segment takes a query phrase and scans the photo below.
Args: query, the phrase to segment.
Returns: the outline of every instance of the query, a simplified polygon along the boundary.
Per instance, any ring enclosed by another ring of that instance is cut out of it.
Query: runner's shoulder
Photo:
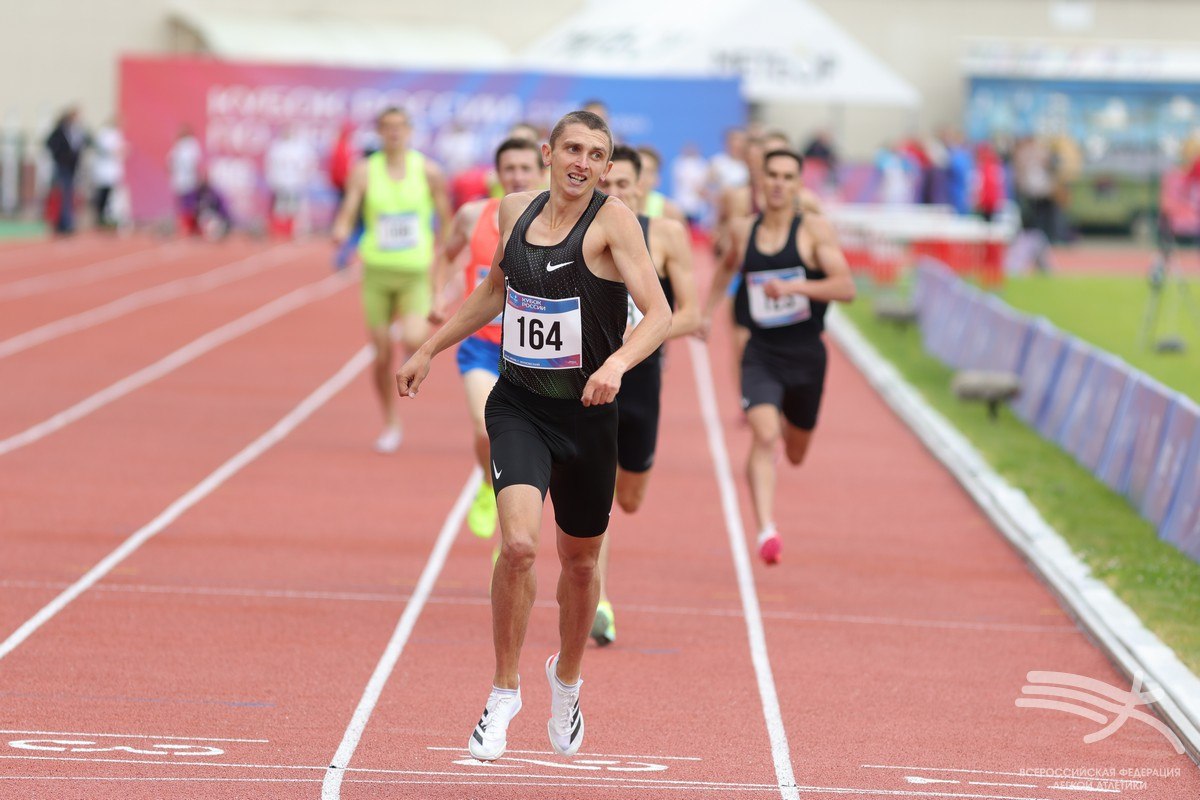
[[[648,220],[651,239],[659,238],[676,243],[686,240],[688,235],[686,226],[677,220],[664,217],[659,217]]]
[[[516,220],[541,192],[540,190],[525,191],[506,195],[501,199],[500,210],[501,223],[513,224]]]

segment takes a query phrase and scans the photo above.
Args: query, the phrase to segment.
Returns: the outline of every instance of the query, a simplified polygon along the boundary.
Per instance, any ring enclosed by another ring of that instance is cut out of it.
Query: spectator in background
[[[1050,243],[1055,236],[1057,211],[1054,197],[1055,181],[1050,151],[1040,139],[1031,136],[1024,138],[1017,143],[1013,156],[1014,182],[1021,211],[1022,235],[1012,250],[1021,255],[1020,262],[1032,261],[1041,270],[1049,269],[1048,255]]]
[[[72,234],[75,229],[74,209],[75,197],[75,181],[82,153],[91,141],[81,123],[78,107],[70,106],[63,112],[45,143],[53,162],[51,196],[48,201],[52,214],[55,232],[64,235]]]
[[[729,189],[739,188],[748,184],[750,179],[750,173],[745,161],[747,137],[745,131],[736,128],[727,130],[725,137],[724,151],[713,156],[710,160],[710,181],[712,185],[714,201]]]
[[[350,172],[357,160],[358,155],[354,145],[355,133],[354,124],[348,120],[343,122],[331,151],[329,166],[329,180],[338,195],[338,206],[345,195],[347,183]]]
[[[188,124],[182,124],[175,142],[168,153],[168,167],[171,190],[176,199],[179,222],[183,233],[188,234],[197,233],[196,229],[188,223],[189,215],[185,209],[185,199],[200,186],[203,163],[203,154],[199,143]]]
[[[972,154],[966,145],[962,133],[955,129],[945,129],[942,136],[943,144],[947,153],[946,180],[947,200],[959,215],[970,214],[973,210],[973,200],[972,196],[976,168]]]
[[[179,197],[179,212],[180,226],[185,233],[202,236],[210,240],[217,240],[227,235],[232,228],[232,221],[227,204],[222,195],[209,183],[206,171],[201,167],[196,177],[196,184],[193,189]]]
[[[313,149],[308,142],[298,135],[292,126],[284,127],[282,135],[271,143],[266,152],[264,165],[266,182],[270,195],[269,229],[274,236],[290,237],[296,233],[296,219],[302,215],[307,191],[315,171],[316,159]]]
[[[919,168],[902,146],[887,143],[876,153],[875,168],[877,176],[878,201],[886,205],[898,205],[912,203],[914,199],[913,180],[919,172]]]
[[[806,167],[816,167],[822,175],[821,183],[836,184],[836,173],[838,165],[838,158],[830,133],[826,130],[822,129],[815,132],[812,138],[802,152]]]
[[[694,226],[708,217],[708,207],[705,197],[706,186],[709,173],[708,165],[694,143],[687,143],[672,164],[672,185],[674,189],[674,197],[687,219]]]
[[[100,128],[95,137],[92,164],[93,204],[96,224],[103,228],[116,228],[119,216],[113,212],[118,204],[114,193],[124,180],[124,161],[127,147],[117,119],[113,119]]]
[[[989,143],[981,143],[976,147],[977,183],[978,189],[977,193],[976,210],[984,220],[990,222],[1002,209],[1006,196],[1006,182],[1004,165],[994,148]]]

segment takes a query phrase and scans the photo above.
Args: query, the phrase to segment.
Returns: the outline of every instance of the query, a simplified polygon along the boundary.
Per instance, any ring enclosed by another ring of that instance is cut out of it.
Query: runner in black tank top
[[[602,118],[587,112],[571,112],[556,125],[541,153],[550,165],[550,192],[507,195],[500,207],[501,241],[487,277],[458,310],[396,374],[399,394],[413,398],[429,372],[431,358],[504,312],[501,375],[488,399],[485,413],[502,541],[492,580],[494,673],[484,712],[468,738],[468,751],[479,760],[495,760],[505,752],[509,724],[521,708],[518,665],[533,600],[533,563],[537,552],[545,495],[550,493],[557,523],[556,548],[561,563],[559,651],[545,662],[552,703],[547,734],[554,752],[572,756],[583,742],[584,724],[579,702],[582,662],[598,592],[597,561],[613,498],[616,469],[616,398],[624,374],[658,347],[670,327],[670,313],[632,211],[594,190],[610,165],[613,138]],[[646,319],[623,343],[627,291],[635,298]]]
[[[583,260],[583,238],[608,196],[595,190],[591,201],[567,237],[553,246],[532,245],[525,240],[530,222],[540,214],[550,197],[549,191],[541,193],[519,218],[507,242],[501,267],[505,275],[507,288],[500,379],[544,397],[579,400],[589,377],[621,346],[627,311],[627,292],[624,283],[595,277]]]
[[[661,346],[654,354],[625,374],[618,398],[618,433],[616,494],[618,503],[626,513],[635,513],[643,501],[656,454],[660,414],[664,350]],[[688,334],[697,328],[699,317],[691,265],[691,243],[687,229],[678,221],[662,218],[650,219],[638,213],[644,240],[657,270],[660,284],[670,306],[675,309],[678,294],[678,308],[672,318],[671,338]],[[612,156],[613,165],[603,184],[604,189],[636,212],[640,212],[642,204],[641,158],[639,152],[625,146],[617,146]],[[591,634],[600,646],[615,641],[615,618],[607,593],[608,536],[601,550],[601,596]],[[631,330],[640,323],[640,315],[631,301],[629,319]]]
[[[821,338],[828,301],[852,301],[855,286],[830,225],[818,214],[798,215],[796,209],[800,194],[800,157],[789,151],[773,151],[764,158],[764,212],[733,232],[740,252],[731,254],[715,277],[708,307],[712,309],[736,273],[743,279],[735,298],[735,311],[750,333],[741,361],[742,402],[754,437],[746,469],[759,525],[758,547],[760,556],[768,563],[777,563],[783,545],[772,516],[778,443],[782,438],[788,459],[794,466],[802,463],[817,421],[826,370],[826,350]]]

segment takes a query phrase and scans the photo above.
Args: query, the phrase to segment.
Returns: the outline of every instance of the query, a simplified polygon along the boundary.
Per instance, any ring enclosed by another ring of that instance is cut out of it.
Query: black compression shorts
[[[489,396],[485,409],[485,421],[491,446],[493,488],[496,493],[510,485],[530,485],[538,488],[544,500],[548,490],[554,507],[556,523],[568,535],[583,538],[598,536],[606,531],[615,491],[617,444],[617,403],[584,407],[579,400],[548,398],[517,386],[501,376]]]
[[[655,457],[660,415],[662,376],[661,372],[662,358],[656,352],[627,372],[623,377],[618,398],[619,405],[618,418],[617,459],[619,466],[627,472],[641,473],[648,471],[652,467]]]
[[[822,339],[814,338],[811,344],[782,350],[765,345],[752,336],[744,352],[742,360],[742,403],[745,410],[765,404],[779,408],[788,422],[799,429],[810,431],[815,428],[823,392],[827,360],[826,350]]]

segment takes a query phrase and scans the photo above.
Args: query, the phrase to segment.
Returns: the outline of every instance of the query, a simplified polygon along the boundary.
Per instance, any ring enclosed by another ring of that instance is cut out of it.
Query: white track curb
[[[1156,706],[1196,760],[1200,750],[1200,680],[1179,660],[1172,649],[1159,640],[1105,584],[1092,576],[1089,569],[1032,505],[1025,493],[1009,485],[988,465],[966,438],[947,422],[861,334],[837,308],[831,308],[826,324],[832,338],[893,410],[948,469],[1003,534],[1034,567],[1121,670],[1132,678],[1139,672],[1147,677],[1146,688],[1163,688]]]

